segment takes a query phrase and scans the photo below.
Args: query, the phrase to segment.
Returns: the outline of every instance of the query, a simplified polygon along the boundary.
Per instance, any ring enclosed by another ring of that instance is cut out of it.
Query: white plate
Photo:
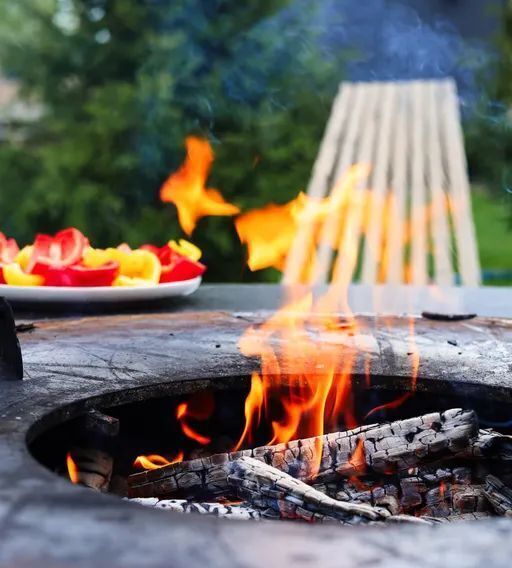
[[[159,284],[154,286],[128,287],[114,287],[110,286],[88,287],[22,286],[0,285],[0,295],[11,301],[37,303],[78,303],[95,302],[118,303],[137,301],[159,300],[174,297],[191,295],[199,286],[203,278],[197,277],[189,280]]]

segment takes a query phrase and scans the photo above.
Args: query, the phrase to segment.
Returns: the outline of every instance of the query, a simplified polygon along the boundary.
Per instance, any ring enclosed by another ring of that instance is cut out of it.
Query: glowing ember
[[[214,159],[213,151],[208,141],[197,137],[189,136],[186,140],[187,155],[184,163],[178,171],[170,175],[161,187],[160,194],[161,201],[174,203],[177,209],[179,223],[186,234],[190,235],[194,230],[198,220],[205,216],[231,216],[239,213],[239,208],[225,201],[218,190],[204,187]]]
[[[66,460],[67,469],[69,478],[70,480],[73,484],[77,484],[79,481],[79,474],[78,469],[73,459],[72,458],[70,453],[67,453]]]
[[[170,461],[162,456],[154,454],[150,455],[141,455],[136,458],[133,464],[135,468],[136,467],[145,470],[151,470],[176,463],[182,462],[184,457],[183,452],[180,452],[174,459]]]

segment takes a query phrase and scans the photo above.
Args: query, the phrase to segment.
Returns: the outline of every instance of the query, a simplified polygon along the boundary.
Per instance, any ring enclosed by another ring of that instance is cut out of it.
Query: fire
[[[252,429],[257,428],[261,420],[261,409],[263,402],[263,396],[264,390],[262,380],[258,373],[253,373],[251,380],[251,389],[245,401],[244,416],[245,414],[245,426],[241,436],[238,442],[234,448],[234,451],[238,451],[245,440],[250,444],[252,443]]]
[[[238,343],[243,355],[260,357],[261,371],[253,375],[250,391],[246,400],[245,409],[246,425],[235,449],[250,444],[252,435],[260,423],[270,425],[272,431],[267,444],[274,444],[294,439],[320,436],[328,429],[337,429],[340,422],[352,425],[353,419],[352,404],[350,394],[352,373],[356,354],[351,337],[355,326],[336,325],[337,317],[325,309],[335,301],[335,296],[331,294],[315,299],[310,292],[291,300],[260,326],[249,328]],[[320,464],[322,446],[319,440],[312,458],[312,469]]]
[[[314,250],[320,239],[320,225],[333,210],[343,210],[348,199],[352,198],[354,187],[369,174],[369,167],[365,165],[355,165],[344,175],[340,179],[334,188],[330,197],[321,199],[314,199],[301,192],[293,199],[283,205],[270,204],[260,209],[256,209],[238,216],[235,220],[235,226],[241,242],[247,246],[248,257],[247,264],[251,271],[272,267],[282,271],[287,256],[301,226],[309,226],[313,234],[313,238],[305,258],[313,258],[315,254]],[[307,266],[301,267],[303,275],[309,275],[312,264],[308,262]],[[334,234],[329,243],[334,245]]]
[[[133,463],[133,466],[139,468],[146,470],[150,470],[157,469],[169,465],[182,462],[184,458],[183,452],[179,452],[177,456],[172,460],[170,461],[160,455],[153,454],[149,455],[141,455],[136,458]]]
[[[247,263],[251,271],[254,271],[269,267],[274,267],[278,270],[282,270],[285,258],[290,248],[296,233],[300,216],[306,205],[307,199],[306,195],[301,192],[296,198],[283,205],[270,204],[261,209],[252,210],[239,216],[235,219],[235,226],[241,242],[247,245],[248,255]]]
[[[188,136],[185,141],[187,153],[185,161],[179,170],[169,176],[162,186],[160,192],[161,201],[174,203],[177,209],[179,223],[186,234],[190,236],[194,230],[199,219],[205,216],[233,216],[239,212],[239,208],[232,204],[226,202],[218,190],[204,187],[214,159],[214,153],[208,141],[194,136]]]
[[[364,187],[370,171],[369,165],[355,164],[338,180],[329,197],[314,199],[302,193],[284,205],[270,204],[263,208],[247,212],[235,218],[235,226],[241,242],[247,246],[249,269],[254,270],[273,267],[286,270],[295,277],[284,281],[307,286],[286,286],[287,297],[283,306],[260,324],[249,327],[239,340],[241,354],[260,360],[260,369],[252,374],[250,389],[244,404],[244,424],[233,450],[254,446],[256,442],[269,445],[316,436],[317,441],[309,461],[311,474],[319,466],[323,451],[321,437],[326,432],[355,427],[360,423],[353,400],[353,377],[357,366],[363,369],[367,388],[371,387],[371,357],[362,346],[365,333],[362,321],[351,312],[348,300],[348,288],[357,269],[362,239],[373,233],[370,211],[382,211],[382,243],[378,239],[368,245],[376,261],[375,274],[378,280],[386,279],[388,270],[397,265],[386,236],[396,222],[396,206],[391,196],[372,202],[372,191]],[[197,139],[187,139],[188,156],[185,165],[167,181],[161,192],[176,203],[184,231],[192,232],[197,220],[208,207],[204,186],[213,158],[209,144]],[[191,427],[190,420],[206,420],[213,409],[192,399],[177,405],[176,415],[185,436],[203,445],[209,444],[212,439]],[[397,408],[415,391],[421,357],[415,339],[414,318],[410,317],[407,351],[410,364],[411,390],[392,401],[373,408],[365,418],[379,411]],[[366,466],[363,440],[359,440],[348,463],[355,476],[363,474]],[[401,251],[406,251],[414,230],[409,221]],[[312,285],[331,281],[331,285],[319,295]],[[290,266],[290,251],[298,242],[300,250]],[[432,217],[430,204],[421,214],[427,220]],[[191,182],[195,189],[188,196],[183,189]],[[194,195],[206,202],[198,207]]]
[[[201,434],[191,427],[187,420],[190,418],[200,420],[205,420],[211,416],[214,408],[214,399],[210,392],[198,393],[192,397],[186,402],[181,403],[177,406],[176,413],[176,417],[180,423],[184,435],[202,445],[208,445],[211,441],[210,437]]]
[[[66,461],[66,462],[68,474],[70,480],[73,484],[77,484],[79,481],[79,472],[76,464],[72,458],[71,454],[67,452]]]

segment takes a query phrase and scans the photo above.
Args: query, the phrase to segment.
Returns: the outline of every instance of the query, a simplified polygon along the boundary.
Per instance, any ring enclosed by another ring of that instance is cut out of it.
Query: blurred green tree
[[[39,120],[24,126],[18,136],[0,144],[0,227],[22,241],[31,240],[35,231],[54,231],[73,224],[85,232],[97,247],[124,241],[134,246],[149,241],[159,243],[181,235],[173,207],[158,202],[158,189],[169,172],[177,168],[184,157],[183,138],[190,133],[208,136],[217,152],[210,183],[243,209],[291,199],[306,184],[346,56],[343,50],[332,50],[323,40],[320,28],[314,24],[317,9],[306,1],[289,5],[289,0],[182,0],[16,0],[0,0],[0,68],[21,81],[23,95],[43,103],[44,112]],[[192,238],[204,249],[209,280],[273,279],[277,275],[271,271],[250,275],[243,268],[243,253],[230,218],[208,218],[201,221]]]
[[[503,7],[502,24],[495,42],[496,50],[493,57],[489,59],[480,74],[479,83],[482,95],[472,108],[465,123],[466,148],[472,179],[480,183],[497,197],[504,197],[503,189],[512,192],[512,117],[511,113],[512,99],[512,0],[507,0]]]

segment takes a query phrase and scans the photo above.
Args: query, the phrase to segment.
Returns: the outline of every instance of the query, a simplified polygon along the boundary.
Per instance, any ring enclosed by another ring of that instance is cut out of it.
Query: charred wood
[[[492,475],[488,475],[486,479],[485,490],[485,495],[489,501],[493,509],[498,515],[503,516],[512,517],[512,489],[508,487],[498,478]]]
[[[235,491],[237,496],[247,501],[253,506],[259,509],[272,509],[282,518],[296,518],[308,521],[319,522],[336,520],[346,524],[358,524],[371,521],[384,520],[391,515],[387,510],[364,504],[337,501],[299,480],[265,463],[250,457],[242,457],[232,462],[228,476],[228,483]]]
[[[343,432],[328,434],[324,436],[225,454],[220,454],[170,465],[155,470],[134,474],[129,477],[129,495],[135,497],[167,496],[181,493],[188,496],[207,494],[222,494],[226,489],[230,463],[242,457],[253,457],[303,481],[327,483],[347,477],[370,473],[386,473],[401,471],[426,463],[459,454],[466,448],[477,433],[476,415],[472,412],[459,409],[452,409],[445,412],[428,414],[420,417],[379,425],[370,425]],[[316,451],[321,451],[319,469],[316,457]],[[355,452],[360,444],[363,451]]]
[[[262,512],[245,504],[226,504],[211,502],[191,502],[183,499],[161,500],[154,498],[135,498],[128,501],[138,503],[142,505],[159,509],[164,509],[181,513],[194,513],[204,515],[209,515],[227,519],[240,520],[258,520],[262,518]]]
[[[111,455],[106,453],[101,450],[79,448],[72,450],[71,455],[74,463],[76,467],[77,483],[96,490],[104,492],[108,490],[113,468],[113,459]]]

